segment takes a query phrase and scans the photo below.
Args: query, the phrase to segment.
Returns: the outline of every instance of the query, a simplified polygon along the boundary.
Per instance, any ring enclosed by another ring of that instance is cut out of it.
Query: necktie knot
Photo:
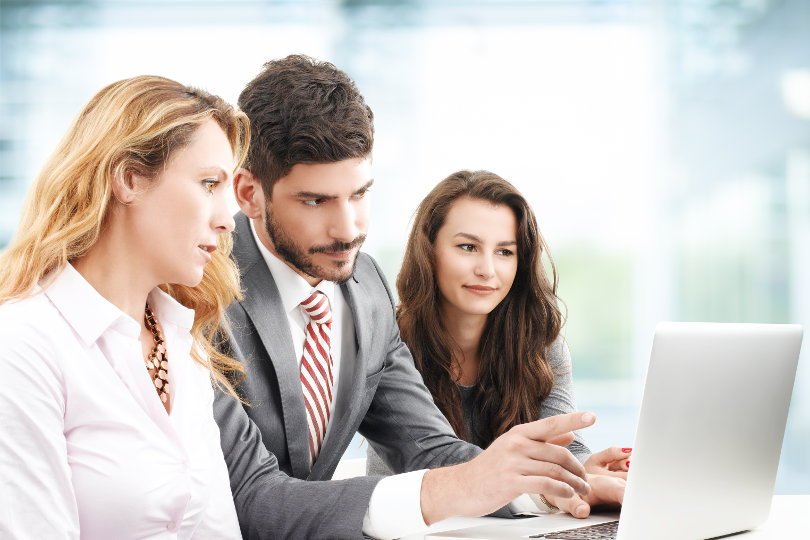
[[[317,324],[327,324],[331,323],[332,319],[328,297],[323,293],[319,291],[313,291],[308,298],[301,302],[301,305],[310,318],[311,321]]]

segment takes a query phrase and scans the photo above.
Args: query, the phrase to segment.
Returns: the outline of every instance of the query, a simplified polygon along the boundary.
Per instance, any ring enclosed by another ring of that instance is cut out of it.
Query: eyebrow
[[[313,192],[303,191],[294,193],[294,197],[302,199],[316,199],[331,200],[336,198],[339,196],[332,194],[328,194]],[[374,179],[371,179],[365,184],[361,187],[352,193],[352,195],[356,195],[364,192],[368,190],[372,185],[374,183]]]
[[[478,236],[468,233],[460,232],[453,236],[455,237],[459,237],[467,239],[479,243],[484,243]],[[496,244],[496,246],[514,246],[518,243],[515,241],[501,241]]]
[[[209,174],[213,173],[220,177],[227,177],[229,173],[219,166],[212,165],[210,166],[203,166],[199,169],[201,173],[205,174]]]

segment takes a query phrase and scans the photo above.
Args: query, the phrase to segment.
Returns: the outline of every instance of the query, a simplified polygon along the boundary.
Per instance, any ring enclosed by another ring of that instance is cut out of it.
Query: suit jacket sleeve
[[[230,475],[232,492],[243,536],[248,539],[265,538],[362,538],[362,525],[371,494],[380,477],[361,477],[336,481],[305,481],[289,477],[279,469],[277,460],[265,447],[258,429],[248,416],[240,402],[218,390],[214,405],[214,413],[220,428],[221,445]]]
[[[384,287],[390,304],[391,316],[389,325],[379,330],[386,332],[388,343],[379,384],[366,414],[358,430],[369,442],[394,473],[399,473],[460,463],[470,460],[481,452],[480,448],[458,439],[444,416],[436,406],[418,371],[408,348],[401,340],[394,313],[394,301],[381,270],[373,259],[368,258],[374,263],[367,267],[377,272],[376,280]]]

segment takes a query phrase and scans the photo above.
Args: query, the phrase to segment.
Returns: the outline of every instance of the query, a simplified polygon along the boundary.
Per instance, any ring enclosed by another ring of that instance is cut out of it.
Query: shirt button
[[[168,523],[166,528],[169,530],[171,530],[175,529],[176,524],[174,523],[176,522],[172,521]]]

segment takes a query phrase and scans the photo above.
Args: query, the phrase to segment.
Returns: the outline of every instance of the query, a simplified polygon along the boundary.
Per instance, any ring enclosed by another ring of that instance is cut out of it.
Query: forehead
[[[228,139],[221,127],[213,119],[209,119],[197,127],[191,136],[187,145],[177,149],[171,154],[166,168],[195,166],[202,167],[218,167],[229,173],[233,171],[235,159]]]
[[[369,158],[353,158],[336,162],[308,164],[309,163],[301,163],[294,165],[288,174],[278,180],[273,187],[273,195],[290,196],[295,196],[299,194],[315,194],[323,196],[334,197],[348,196],[365,186],[372,179],[371,162]]]
[[[452,203],[446,216],[445,221],[440,231],[453,235],[460,233],[472,234],[481,238],[493,238],[498,241],[515,239],[517,230],[517,222],[513,210],[505,205],[497,205],[487,201],[462,197]]]

